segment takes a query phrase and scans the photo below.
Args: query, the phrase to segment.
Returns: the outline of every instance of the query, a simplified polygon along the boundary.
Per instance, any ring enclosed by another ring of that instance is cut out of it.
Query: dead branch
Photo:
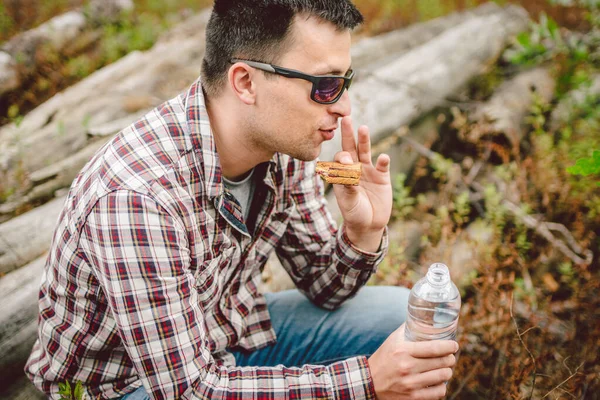
[[[585,258],[582,258],[573,251],[562,241],[553,236],[546,223],[538,221],[534,218],[526,213],[519,207],[513,203],[505,199],[500,203],[504,206],[516,216],[528,227],[535,230],[540,235],[550,242],[555,247],[576,264],[583,264],[588,265],[592,262],[593,254],[589,249],[582,252]],[[552,223],[555,226],[562,226],[561,232],[568,232],[567,240],[572,239],[572,235],[562,224]],[[477,183],[475,182],[472,184],[478,186],[480,190],[484,189]]]
[[[574,373],[572,373],[569,377],[564,380],[550,391],[545,395],[542,398],[542,400],[547,397],[554,391],[558,389],[568,381],[574,377],[576,375],[577,375],[579,369],[583,366],[585,362],[582,362],[576,369]]]
[[[533,398],[533,393],[535,388],[536,374],[537,371],[536,360],[535,358],[525,343],[522,338],[523,334],[519,330],[518,324],[514,316],[513,311],[513,296],[514,292],[511,292],[511,297],[510,306],[509,310],[511,318],[515,326],[519,340],[529,355],[532,360],[533,364],[533,368],[532,387],[529,399]]]

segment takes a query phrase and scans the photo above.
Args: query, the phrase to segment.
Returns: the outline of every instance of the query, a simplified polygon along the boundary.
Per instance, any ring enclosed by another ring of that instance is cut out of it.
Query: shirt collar
[[[205,190],[206,196],[212,199],[222,196],[224,193],[224,186],[222,180],[222,171],[218,154],[206,107],[205,100],[200,78],[190,87],[185,100],[185,110],[187,121],[191,136],[192,147],[195,151],[200,153],[204,179]],[[278,167],[281,162],[281,155],[276,153],[272,159],[266,163],[266,169],[263,181],[266,185],[274,189],[279,182],[283,180],[283,172]]]

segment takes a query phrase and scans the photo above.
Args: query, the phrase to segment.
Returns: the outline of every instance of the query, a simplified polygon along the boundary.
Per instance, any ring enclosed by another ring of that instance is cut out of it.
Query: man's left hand
[[[376,252],[379,247],[384,230],[390,219],[392,206],[392,189],[390,175],[390,159],[388,155],[381,153],[374,166],[371,157],[371,146],[369,130],[367,126],[361,126],[358,130],[358,145],[355,141],[351,119],[348,115],[341,120],[342,144],[342,151],[335,154],[335,161],[345,164],[351,164],[359,161],[362,165],[362,173],[359,185],[355,186],[334,185],[334,191],[343,218],[347,236],[354,245],[364,251]]]

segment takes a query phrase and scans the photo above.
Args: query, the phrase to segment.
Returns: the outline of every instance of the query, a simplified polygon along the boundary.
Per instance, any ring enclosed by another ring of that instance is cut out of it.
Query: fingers
[[[356,142],[354,136],[351,117],[347,116],[342,119],[341,123],[342,141],[342,150],[350,154],[354,162],[359,161],[366,164],[371,164],[371,144],[369,130],[367,126],[361,126],[358,130],[358,145]],[[387,162],[383,161],[380,167],[383,172],[388,171],[385,169],[389,164],[389,156]]]
[[[380,154],[376,162],[376,169],[379,171],[384,173],[388,173],[390,169],[390,157],[386,154]]]
[[[442,384],[448,381],[452,378],[453,372],[451,368],[445,368],[425,372],[415,375],[411,376],[407,382],[407,386],[417,389],[432,387]]]
[[[351,117],[347,116],[342,119],[341,123],[342,143],[342,151],[347,152],[351,155],[353,161],[356,162],[358,161],[357,148],[354,136]]]
[[[443,357],[457,352],[459,347],[457,342],[450,340],[434,340],[436,341],[418,342],[410,342],[409,348],[409,352],[413,357],[420,358],[426,358]]]
[[[359,128],[358,133],[358,160],[363,163],[371,164],[371,145],[369,132],[368,127],[363,125]]]
[[[341,151],[337,153],[336,153],[334,157],[334,161],[344,164],[351,164],[353,163],[353,159],[350,153],[346,151]]]
[[[433,386],[421,389],[410,397],[413,399],[424,400],[438,400],[444,398],[446,395],[447,387],[444,383],[440,383],[440,384]]]
[[[451,368],[455,366],[456,360],[455,356],[452,353],[443,357],[433,358],[418,359],[418,363],[416,364],[415,368],[417,372],[423,372],[436,370],[446,368]]]

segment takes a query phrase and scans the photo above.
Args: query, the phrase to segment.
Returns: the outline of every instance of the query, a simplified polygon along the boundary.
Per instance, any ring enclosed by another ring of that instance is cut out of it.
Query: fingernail
[[[343,162],[348,164],[353,163],[353,161],[351,157],[349,156],[344,156],[342,159]]]
[[[455,351],[456,353],[459,349],[459,347],[458,343],[455,342]]]

